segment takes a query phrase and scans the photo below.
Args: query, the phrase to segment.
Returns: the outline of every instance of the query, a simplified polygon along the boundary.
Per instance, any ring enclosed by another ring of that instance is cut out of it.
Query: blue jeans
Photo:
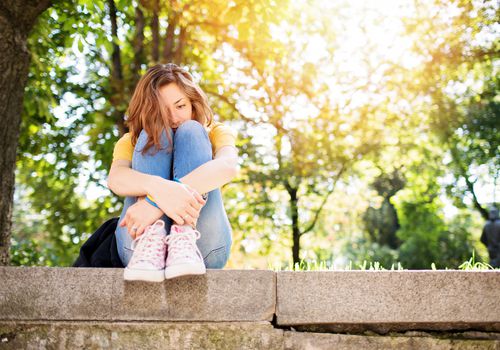
[[[142,150],[146,144],[148,136],[146,132],[142,131],[135,146],[132,159],[132,168],[140,172],[161,177],[170,180],[174,177],[181,178],[208,161],[212,160],[212,147],[204,127],[196,121],[191,120],[183,123],[177,130],[175,134],[171,131],[171,138],[174,142],[173,153],[168,151],[169,142],[165,131],[162,135],[161,148],[158,152],[154,146],[143,155]],[[231,228],[223,204],[220,188],[209,192],[206,203],[200,213],[197,223],[197,230],[202,234],[197,243],[207,268],[219,269],[224,267],[228,259],[232,241],[231,234]],[[133,240],[126,227],[117,226],[116,237],[118,253],[125,267],[130,260],[133,252],[131,248]],[[128,208],[137,201],[137,197],[126,197],[119,221],[120,223]],[[173,221],[165,215],[160,219],[165,220],[165,227],[168,234]]]

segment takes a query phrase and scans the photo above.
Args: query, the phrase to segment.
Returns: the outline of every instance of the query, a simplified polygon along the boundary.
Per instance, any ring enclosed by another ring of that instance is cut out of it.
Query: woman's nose
[[[177,116],[173,115],[171,119],[172,126],[173,125],[178,125],[180,121],[180,120]]]

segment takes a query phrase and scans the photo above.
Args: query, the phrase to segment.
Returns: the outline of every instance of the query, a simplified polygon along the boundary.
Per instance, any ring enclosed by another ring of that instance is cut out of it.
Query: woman
[[[223,268],[228,259],[231,243],[231,230],[223,204],[219,188],[233,179],[238,173],[237,150],[235,146],[235,134],[227,126],[212,121],[213,114],[208,105],[206,96],[187,71],[173,64],[159,64],[150,68],[138,82],[127,111],[127,125],[130,131],[116,143],[107,185],[115,194],[126,197],[116,232],[116,240],[120,257],[125,267],[124,277],[128,280],[160,281],[186,274],[203,274],[206,268]]]

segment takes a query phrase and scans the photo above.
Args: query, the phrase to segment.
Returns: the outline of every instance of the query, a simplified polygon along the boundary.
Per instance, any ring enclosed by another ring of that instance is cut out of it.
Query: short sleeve
[[[218,122],[214,122],[214,124],[211,128],[209,132],[209,138],[212,145],[213,154],[215,155],[219,149],[225,146],[231,146],[235,147],[236,143],[237,133],[231,128],[223,124]]]
[[[133,149],[131,137],[130,133],[126,133],[119,139],[115,145],[113,153],[113,161],[118,160],[125,160],[132,161]]]

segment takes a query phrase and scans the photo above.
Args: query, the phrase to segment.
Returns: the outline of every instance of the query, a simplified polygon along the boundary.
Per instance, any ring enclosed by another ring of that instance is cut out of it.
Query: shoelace
[[[132,247],[134,251],[133,257],[135,262],[144,261],[151,261],[155,259],[161,259],[165,258],[162,256],[163,252],[164,236],[160,234],[156,234],[164,227],[164,224],[158,225],[158,221],[152,225],[147,227],[145,233],[134,240]]]
[[[193,258],[193,251],[199,259],[203,259],[196,245],[196,240],[200,238],[201,235],[199,231],[195,230],[190,230],[184,232],[174,233],[167,236],[165,240],[168,246],[170,256],[175,255],[176,257],[180,257]]]

